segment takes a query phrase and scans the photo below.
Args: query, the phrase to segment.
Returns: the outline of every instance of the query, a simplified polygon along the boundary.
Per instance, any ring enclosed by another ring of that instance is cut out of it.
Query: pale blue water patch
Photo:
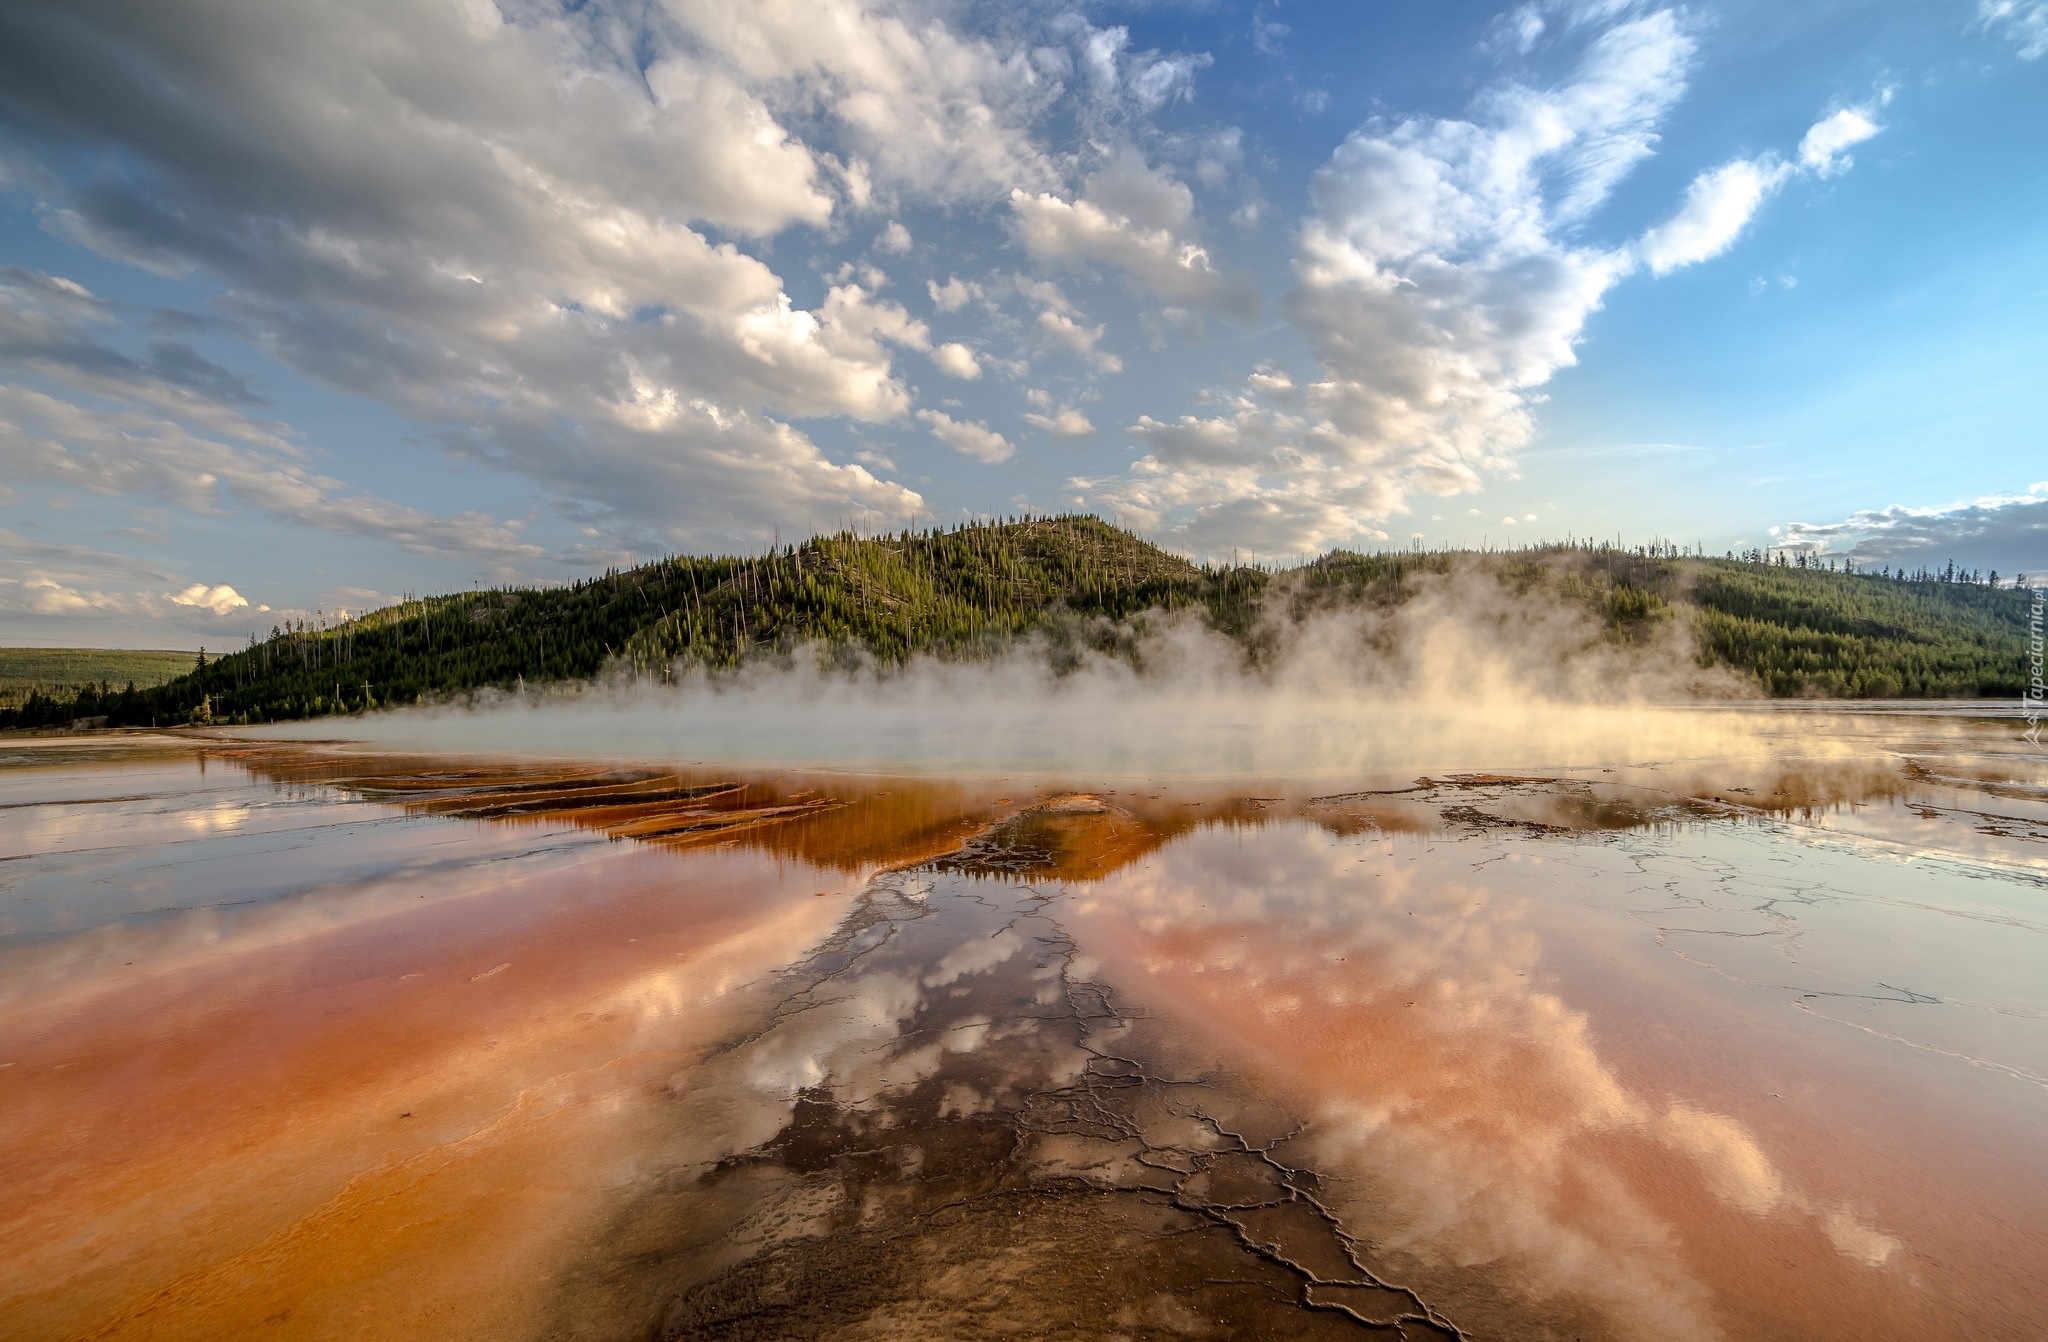
[[[1744,985],[1772,992],[1801,1011],[1914,1048],[2048,1088],[2048,876],[2028,866],[1779,824],[1689,826],[1676,835],[1630,834],[1615,845],[1635,866],[1620,879],[1630,915],[1656,929],[1659,944],[1689,962]]]
[[[400,878],[430,892],[452,875],[478,866],[606,842],[603,836],[562,824],[505,825],[407,814],[398,807],[363,802],[322,787],[267,782],[235,766],[184,764],[101,765],[56,772],[38,767],[32,780],[0,768],[0,794],[13,798],[0,809],[0,952],[118,925],[142,925],[206,909],[220,916],[219,934],[228,936],[235,913],[287,899],[317,900],[352,886]],[[30,787],[52,798],[41,802],[19,800]]]

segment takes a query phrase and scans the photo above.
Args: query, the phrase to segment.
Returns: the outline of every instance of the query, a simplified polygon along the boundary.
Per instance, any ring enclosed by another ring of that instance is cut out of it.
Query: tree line
[[[922,654],[957,660],[992,656],[1028,633],[1043,635],[1055,660],[1087,649],[1129,651],[1154,612],[1193,611],[1258,659],[1273,645],[1275,620],[1300,620],[1319,610],[1399,604],[1423,578],[1466,567],[1529,594],[1585,604],[1616,640],[1640,639],[1669,619],[1689,619],[1700,660],[1750,672],[1770,695],[1889,697],[2018,693],[2027,596],[1954,567],[1911,575],[1842,570],[1756,551],[1714,558],[1666,544],[1631,547],[1580,542],[1507,551],[1332,552],[1297,566],[1197,565],[1089,515],[1020,518],[881,535],[837,533],[747,556],[675,556],[556,587],[505,587],[410,599],[348,620],[294,619],[222,656],[199,655],[190,673],[155,688],[86,686],[69,699],[44,694],[0,713],[0,727],[268,722],[350,713],[481,690],[619,674],[665,678],[678,663],[725,670],[808,646],[889,666]]]

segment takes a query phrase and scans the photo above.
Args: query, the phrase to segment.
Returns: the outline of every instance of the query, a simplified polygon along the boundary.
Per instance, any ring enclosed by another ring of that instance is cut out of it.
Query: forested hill
[[[2022,683],[2029,594],[1956,575],[1896,577],[1606,547],[1545,547],[1505,554],[1333,552],[1296,569],[1198,566],[1092,517],[1068,515],[883,536],[830,535],[753,557],[678,557],[560,587],[494,589],[412,600],[323,628],[296,621],[157,688],[90,686],[69,701],[44,695],[0,714],[0,728],[101,720],[111,725],[273,721],[417,702],[445,694],[622,671],[662,677],[678,661],[721,667],[809,644],[894,663],[920,653],[958,659],[990,655],[1030,630],[1048,634],[1054,649],[1116,645],[1146,611],[1190,609],[1259,656],[1262,611],[1299,618],[1312,609],[1405,601],[1422,575],[1470,567],[1537,599],[1584,602],[1623,640],[1663,620],[1690,619],[1701,658],[1751,672],[1769,694],[1872,697],[2018,694]]]

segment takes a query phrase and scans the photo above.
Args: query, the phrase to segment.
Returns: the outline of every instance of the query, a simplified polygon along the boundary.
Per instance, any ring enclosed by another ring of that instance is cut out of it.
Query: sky
[[[812,0],[15,0],[0,10],[0,644],[230,648],[284,620],[374,608],[405,594],[569,579],[671,552],[747,552],[848,525],[879,531],[1033,512],[1091,511],[1198,559],[1285,562],[1336,547],[1509,546],[1578,536],[1729,551],[1771,546],[1873,564],[2048,571],[2048,0],[1699,0],[1083,3]]]

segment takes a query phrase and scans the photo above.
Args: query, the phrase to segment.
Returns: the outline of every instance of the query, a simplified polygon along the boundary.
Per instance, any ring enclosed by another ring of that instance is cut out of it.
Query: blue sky
[[[669,551],[740,550],[846,523],[881,528],[1015,512],[1090,509],[1195,556],[1284,559],[1333,547],[1498,544],[1587,535],[2048,572],[2048,171],[2048,0],[1755,3],[960,4],[847,0],[157,0],[24,0],[0,20],[0,641],[222,647],[295,614],[366,609],[402,593],[566,578]]]

